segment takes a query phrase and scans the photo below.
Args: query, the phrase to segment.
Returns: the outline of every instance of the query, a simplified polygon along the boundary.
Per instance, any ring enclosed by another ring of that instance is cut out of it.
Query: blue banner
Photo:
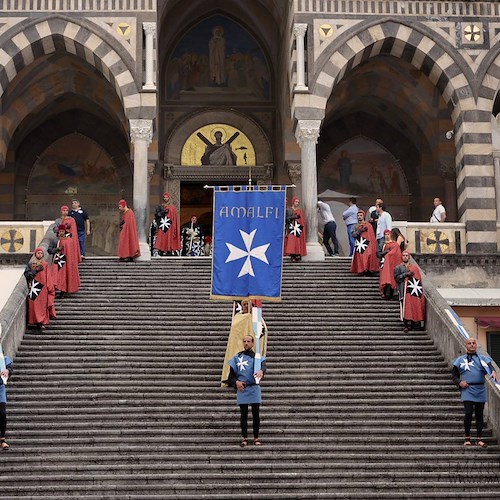
[[[242,299],[246,297],[279,301],[281,297],[281,287],[286,199],[286,186],[233,186],[229,187],[216,187],[214,194],[214,219],[212,281],[211,299]]]

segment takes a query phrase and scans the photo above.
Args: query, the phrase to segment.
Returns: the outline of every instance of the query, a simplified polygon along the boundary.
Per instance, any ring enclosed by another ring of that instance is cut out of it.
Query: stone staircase
[[[377,278],[351,276],[348,259],[329,259],[324,263],[284,264],[282,304],[264,304],[264,315],[269,327],[268,372],[263,384],[261,448],[239,449],[239,413],[233,392],[218,387],[233,304],[209,301],[210,263],[208,259],[169,259],[142,263],[122,263],[109,259],[90,259],[81,264],[82,290],[58,303],[58,319],[42,334],[26,334],[15,360],[15,373],[9,387],[9,435],[12,450],[0,454],[0,498],[91,499],[305,499],[500,498],[500,449],[490,435],[488,449],[463,449],[462,407],[445,362],[425,332],[402,333],[397,304],[379,299]]]

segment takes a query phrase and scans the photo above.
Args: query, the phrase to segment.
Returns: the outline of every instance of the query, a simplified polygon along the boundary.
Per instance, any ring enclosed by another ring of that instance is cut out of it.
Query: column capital
[[[142,140],[147,141],[148,145],[152,142],[153,124],[153,120],[143,119],[130,119],[130,134],[132,143],[135,143],[136,140]]]
[[[156,36],[156,22],[143,22],[142,24],[144,32],[148,35]]]
[[[298,120],[296,129],[295,133],[297,141],[300,144],[305,141],[314,141],[316,144],[320,133],[321,120]]]
[[[305,23],[298,23],[293,25],[293,33],[295,37],[301,36],[302,37],[304,36],[307,30],[308,25]]]

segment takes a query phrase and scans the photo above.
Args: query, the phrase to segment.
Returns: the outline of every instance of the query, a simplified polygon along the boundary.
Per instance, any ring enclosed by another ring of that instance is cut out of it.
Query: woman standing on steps
[[[13,371],[12,366],[12,361],[10,357],[4,355],[0,344],[0,448],[3,450],[8,450],[9,446],[6,440],[6,432],[7,422],[6,405],[7,401],[6,386],[5,384],[12,374]]]
[[[41,248],[36,248],[34,254],[34,258],[27,265],[24,273],[28,286],[28,325],[35,325],[40,332],[44,327],[50,323],[50,319],[54,319],[56,315],[54,302],[55,298],[55,286],[52,273],[47,263],[44,259],[44,250]]]
[[[297,196],[292,199],[292,205],[286,212],[286,224],[284,254],[290,256],[292,262],[301,262],[301,257],[307,255],[306,244],[306,223],[303,211],[299,208],[300,200]]]

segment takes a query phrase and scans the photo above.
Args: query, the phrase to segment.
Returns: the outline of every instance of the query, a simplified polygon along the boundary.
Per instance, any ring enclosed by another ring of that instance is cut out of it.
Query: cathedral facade
[[[146,249],[152,213],[166,190],[179,210],[182,224],[194,214],[210,228],[212,215],[211,192],[204,186],[219,184],[293,184],[289,195],[299,195],[310,227],[317,227],[316,197],[340,203],[355,195],[359,206],[370,207],[376,198],[382,198],[395,219],[408,222],[429,221],[434,197],[440,197],[448,212],[447,222],[461,223],[463,252],[489,254],[499,250],[500,171],[500,3],[451,1],[231,0],[0,0],[0,221],[54,220],[61,206],[76,197],[91,214],[94,230],[89,244],[96,254],[113,254],[117,235],[117,201],[125,197],[136,212],[141,244]],[[312,256],[321,251],[314,231],[307,236]]]

